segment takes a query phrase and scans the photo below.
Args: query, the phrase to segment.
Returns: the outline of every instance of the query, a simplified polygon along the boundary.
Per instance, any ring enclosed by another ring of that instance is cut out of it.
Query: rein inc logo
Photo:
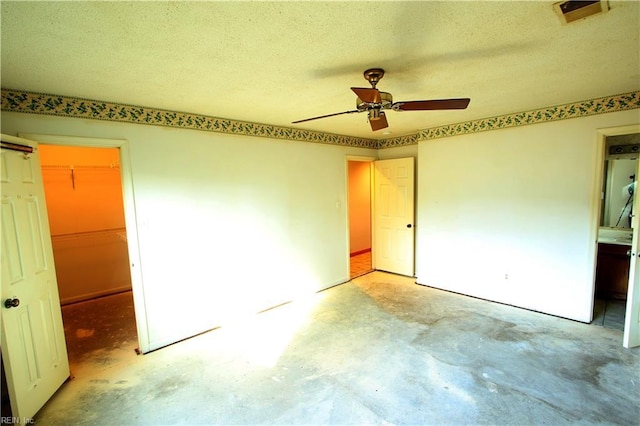
[[[31,424],[35,424],[35,422],[33,418],[25,417],[19,417],[3,416],[1,417],[0,418],[0,424],[12,424],[17,425],[24,424],[26,425]]]

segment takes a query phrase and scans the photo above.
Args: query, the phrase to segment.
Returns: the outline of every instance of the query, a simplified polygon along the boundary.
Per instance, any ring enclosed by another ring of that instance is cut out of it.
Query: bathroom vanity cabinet
[[[631,247],[627,245],[603,243],[598,243],[598,252],[596,274],[596,296],[606,299],[616,299],[625,300],[627,296],[630,257],[628,253]]]

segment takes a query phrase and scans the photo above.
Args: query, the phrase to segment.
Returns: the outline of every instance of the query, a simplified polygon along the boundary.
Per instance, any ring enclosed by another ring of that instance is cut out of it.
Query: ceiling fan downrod
[[[371,84],[372,88],[376,89],[376,86],[380,79],[382,79],[385,73],[383,69],[379,68],[372,68],[372,69],[365,70],[363,74],[365,79]]]

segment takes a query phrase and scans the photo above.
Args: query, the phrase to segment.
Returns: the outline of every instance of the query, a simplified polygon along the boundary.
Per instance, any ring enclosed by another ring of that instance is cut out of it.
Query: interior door
[[[403,158],[401,159],[380,160],[374,162],[374,197],[373,252],[375,269],[410,276],[414,276],[414,183],[414,158]]]
[[[1,262],[2,266],[2,298],[0,303],[2,360],[4,364],[13,417],[32,418],[36,413],[69,376],[69,367],[57,285],[42,177],[36,143],[18,138],[2,135],[2,145],[0,160],[1,190],[1,219],[0,232],[2,236]],[[34,147],[33,153],[27,153],[5,148],[5,141]]]
[[[637,260],[640,255],[640,240],[639,236],[640,230],[640,198],[637,187],[636,189],[633,202],[633,213],[632,223],[633,233],[630,262],[629,267],[629,277],[626,306],[625,321],[623,340],[623,346],[627,348],[640,346],[640,261]],[[640,161],[638,161],[636,172],[636,177],[640,177]]]

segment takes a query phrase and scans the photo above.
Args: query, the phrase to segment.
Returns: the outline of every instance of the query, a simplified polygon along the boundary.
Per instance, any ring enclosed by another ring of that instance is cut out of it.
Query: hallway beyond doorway
[[[372,260],[371,251],[369,251],[355,255],[350,257],[350,279],[363,275],[369,272],[373,271],[372,266]]]

